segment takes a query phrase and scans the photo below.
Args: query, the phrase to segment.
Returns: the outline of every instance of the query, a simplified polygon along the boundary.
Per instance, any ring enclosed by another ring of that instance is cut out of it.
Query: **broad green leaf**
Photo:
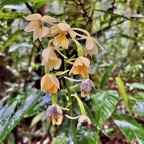
[[[91,98],[93,102],[94,107],[96,114],[96,123],[98,127],[101,127],[104,122],[111,116],[117,104],[118,100],[118,96],[119,96],[117,92],[115,91],[110,90],[108,91],[100,91],[95,94],[92,95]]]
[[[120,95],[121,95],[126,106],[131,113],[131,109],[130,104],[128,99],[128,95],[127,95],[123,81],[120,79],[122,78],[116,77],[116,82],[118,86],[118,91],[119,89]]]
[[[24,97],[22,95],[18,95],[18,96],[14,98],[9,101],[8,102],[7,104],[3,106],[0,110],[0,119],[3,115],[3,114],[9,107],[10,106],[15,102],[20,103],[23,99],[24,101]],[[1,102],[3,100],[2,98]],[[9,96],[8,95],[8,97],[9,97]],[[5,96],[5,98],[6,98],[6,97]]]
[[[125,84],[130,87],[130,90],[136,89],[140,89],[144,90],[144,84],[138,83],[131,83],[133,84],[127,83],[129,84]]]
[[[140,124],[131,117],[124,115],[113,115],[113,118],[115,123],[118,127],[120,130],[129,141],[131,143],[135,140],[137,140],[138,144],[144,144],[144,130]]]
[[[14,112],[17,102],[15,102],[10,105],[11,106],[6,105],[6,107],[2,108],[1,112],[2,111],[3,111],[0,116],[0,136],[4,131],[6,126],[10,118]]]
[[[3,129],[1,134],[0,137],[0,141],[2,141],[12,130],[19,122],[26,113],[27,111],[31,109],[36,102],[37,102],[41,95],[42,94],[38,93],[34,95],[32,95],[26,98],[24,102],[23,102],[21,106],[18,110],[11,118],[8,122],[7,126]]]
[[[78,139],[78,143],[83,144],[94,144],[95,143],[96,144],[96,135],[98,135],[94,132],[90,132],[84,129],[83,128],[83,133],[80,133],[82,134],[78,136],[81,138]],[[88,136],[85,136],[85,132],[86,134]],[[81,129],[81,131],[82,131],[82,130]],[[84,130],[85,130],[85,131],[84,132]]]
[[[29,117],[41,112],[44,110],[46,110],[50,104],[51,100],[51,98],[50,94],[47,94],[41,97],[40,98],[36,104],[26,113],[25,117]]]
[[[52,144],[68,144],[67,138],[63,132],[62,134],[57,136],[52,142]]]
[[[15,98],[11,100],[5,105],[0,109],[0,120],[2,118],[4,114],[7,110],[7,108],[8,110],[11,105],[13,108],[12,104],[18,101],[17,100],[16,98]]]
[[[130,102],[132,110],[133,113],[137,114],[142,117],[144,117],[144,98],[140,96],[136,96],[134,97],[130,97]]]

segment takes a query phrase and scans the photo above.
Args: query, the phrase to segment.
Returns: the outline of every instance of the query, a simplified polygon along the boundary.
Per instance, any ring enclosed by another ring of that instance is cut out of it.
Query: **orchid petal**
[[[49,16],[45,16],[47,15],[43,16],[43,19],[46,21],[44,22],[50,23],[57,22],[56,18]]]
[[[70,29],[70,25],[69,25],[65,23],[59,23],[58,25],[60,30],[63,31],[68,31]]]
[[[42,16],[40,14],[36,13],[35,14],[31,14],[25,17],[24,18],[29,21],[40,20],[42,20]]]

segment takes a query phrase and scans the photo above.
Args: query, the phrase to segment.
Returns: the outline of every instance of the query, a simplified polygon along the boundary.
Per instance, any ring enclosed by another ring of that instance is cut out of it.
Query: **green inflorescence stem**
[[[71,93],[70,89],[69,82],[66,78],[65,80],[66,86],[68,98],[69,98],[70,108],[70,116],[73,116],[73,109],[72,100]],[[71,125],[73,133],[73,138],[74,144],[77,144],[77,136],[75,124],[75,121],[71,121]],[[67,69],[67,64],[65,60],[64,62],[64,71],[68,70]],[[66,50],[64,50],[64,54],[66,57]]]
[[[86,79],[89,79],[89,74],[87,72],[86,77]]]
[[[49,74],[50,73],[49,69],[45,66],[45,74]]]
[[[78,54],[78,56],[83,56],[83,49],[80,43],[76,40],[73,41],[76,43]]]
[[[57,93],[54,93],[52,96],[52,104],[57,104],[57,98],[58,100],[57,96]]]
[[[75,43],[77,47],[78,55],[79,56],[83,56],[83,49],[80,43],[69,33],[72,39]]]

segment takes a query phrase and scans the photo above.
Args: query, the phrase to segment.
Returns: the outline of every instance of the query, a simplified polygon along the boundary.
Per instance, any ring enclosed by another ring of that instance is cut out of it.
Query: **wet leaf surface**
[[[110,117],[114,110],[117,104],[118,100],[118,93],[115,91],[109,90],[111,91],[100,91],[95,94],[94,94],[91,96],[93,103],[96,113],[96,125],[99,127],[101,127],[104,122]]]

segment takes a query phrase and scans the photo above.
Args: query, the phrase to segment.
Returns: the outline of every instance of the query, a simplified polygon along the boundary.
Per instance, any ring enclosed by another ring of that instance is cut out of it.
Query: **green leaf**
[[[40,98],[36,104],[28,111],[27,112],[25,116],[25,117],[29,117],[39,113],[47,109],[51,102],[51,95],[49,94],[47,94],[41,97]]]
[[[130,87],[130,90],[136,89],[140,89],[144,90],[144,84],[138,83],[131,83],[133,84],[127,83],[126,85]]]
[[[46,1],[42,2],[39,2],[35,4],[34,9],[37,10],[47,3]]]
[[[112,69],[112,67],[109,67],[106,71],[102,79],[100,88],[103,89],[105,87],[108,80],[110,76]]]
[[[119,89],[120,95],[121,95],[126,106],[131,113],[131,109],[130,104],[128,99],[128,95],[127,95],[123,81],[120,79],[122,78],[116,77],[116,82],[118,86],[118,91]]]
[[[100,5],[100,10],[108,10],[109,8],[113,8],[112,7],[113,0],[108,0],[110,1],[102,2]]]
[[[15,144],[15,140],[16,142],[15,138],[16,139],[14,134],[12,133],[10,133],[7,138],[7,144]]]
[[[117,104],[118,100],[118,96],[119,96],[117,92],[115,91],[110,90],[108,91],[100,91],[95,94],[92,95],[91,98],[93,102],[94,107],[96,112],[96,123],[98,127],[101,127],[104,122],[111,116]]]
[[[7,126],[3,129],[0,135],[0,141],[2,141],[12,130],[19,122],[26,113],[27,111],[31,109],[36,102],[37,102],[41,95],[39,92],[38,94],[32,95],[26,98],[26,99],[22,104],[21,106],[16,113],[12,116],[8,122]]]
[[[6,96],[0,100],[0,108],[1,108],[3,104],[9,97],[10,96]]]
[[[33,3],[44,2],[48,2],[48,0],[3,0],[3,2],[1,4],[0,8],[1,8],[5,5],[19,5],[19,4],[33,2]],[[53,2],[53,0],[49,0],[49,2]],[[64,0],[60,0],[58,1],[62,1]]]
[[[9,107],[7,104],[4,108],[3,107],[0,113],[0,136],[1,134],[2,133],[3,133],[8,122],[11,116],[14,112],[17,102],[12,103]]]
[[[57,136],[52,142],[52,144],[68,144],[67,138],[63,132],[62,134]]]
[[[80,109],[82,115],[86,115],[86,112],[83,104],[80,98],[76,95],[70,95],[73,96],[76,98],[79,105]]]
[[[42,120],[42,118],[45,113],[44,111],[40,113],[35,116],[32,121],[30,125],[30,127],[32,127],[40,121]]]
[[[83,135],[80,135],[81,138],[78,139],[78,143],[85,144],[92,144],[96,143],[96,138],[95,140],[96,136],[96,133],[92,132],[87,132],[87,136],[85,136],[84,132]]]
[[[140,96],[136,96],[134,97],[130,97],[130,102],[132,110],[133,113],[137,114],[142,117],[144,117],[144,98]]]
[[[7,19],[5,20],[10,19],[22,18],[23,20],[23,17],[25,14],[17,12],[13,12],[12,10],[12,12],[10,11],[4,12],[0,11],[0,19]]]
[[[129,141],[131,143],[135,140],[137,140],[138,144],[144,144],[144,130],[139,123],[136,122],[138,121],[136,121],[131,117],[124,115],[113,115],[113,118],[115,123],[118,127],[120,130]]]
[[[23,30],[19,30],[17,31],[10,36],[9,36],[8,40],[4,42],[4,44],[0,46],[1,51],[3,52],[4,49],[9,46],[16,40],[18,39],[19,35],[20,35],[25,32]]]
[[[5,5],[11,5],[9,4],[17,5],[28,2],[36,2],[34,3],[41,2],[47,2],[47,0],[4,0],[2,3],[3,7]]]
[[[0,120],[2,118],[4,114],[7,110],[10,106],[11,107],[12,104],[16,102],[16,98],[15,98],[11,100],[7,103],[7,104],[0,109]]]

